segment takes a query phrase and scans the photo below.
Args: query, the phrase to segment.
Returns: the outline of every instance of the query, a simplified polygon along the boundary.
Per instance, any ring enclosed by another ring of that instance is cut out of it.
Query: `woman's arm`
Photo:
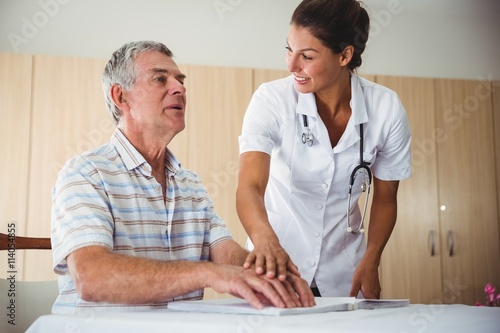
[[[240,157],[240,164],[238,184],[236,199],[237,211],[242,224],[254,245],[254,249],[248,256],[243,267],[248,268],[255,263],[255,269],[257,274],[261,274],[266,273],[267,277],[272,278],[277,275],[280,280],[284,281],[287,275],[287,271],[296,275],[300,275],[298,269],[285,251],[281,246],[277,237],[274,231],[269,223],[264,201],[264,196],[270,172],[270,155],[260,152],[245,152]]]
[[[366,252],[354,273],[350,296],[357,296],[360,289],[365,298],[380,298],[380,291],[381,291],[378,272],[381,257],[384,247],[389,239],[396,222],[397,214],[397,196],[399,181],[384,181],[374,177],[374,192],[370,216],[368,235],[367,248]]]

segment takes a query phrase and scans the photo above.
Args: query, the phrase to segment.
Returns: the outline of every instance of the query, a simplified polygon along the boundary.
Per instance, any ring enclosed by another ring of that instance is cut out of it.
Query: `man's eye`
[[[157,77],[153,80],[160,82],[160,83],[164,83],[166,82],[166,78],[163,76],[159,76],[161,77]]]

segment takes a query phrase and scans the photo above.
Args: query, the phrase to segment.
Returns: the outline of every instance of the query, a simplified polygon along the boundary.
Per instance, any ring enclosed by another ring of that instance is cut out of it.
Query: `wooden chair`
[[[51,313],[52,306],[59,293],[58,289],[57,280],[43,281],[18,281],[15,274],[10,274],[7,266],[5,262],[1,267],[7,267],[1,274],[6,274],[6,278],[0,278],[0,306],[2,310],[2,320],[0,320],[0,332],[10,333],[25,332],[32,323],[40,316]],[[0,251],[9,251],[9,255],[13,251],[24,250],[51,250],[51,243],[49,238],[22,237],[18,236],[10,238],[7,234],[0,233]],[[15,326],[8,322],[15,318]],[[15,311],[12,305],[15,304]],[[21,264],[16,261],[16,265]],[[15,244],[15,250],[13,244]]]
[[[32,249],[36,249],[51,250],[51,238],[46,238],[24,237],[16,236],[12,238],[12,242],[9,242],[9,235],[2,233],[0,233],[0,250],[8,250],[8,243],[15,243],[15,250],[27,249],[26,250]]]

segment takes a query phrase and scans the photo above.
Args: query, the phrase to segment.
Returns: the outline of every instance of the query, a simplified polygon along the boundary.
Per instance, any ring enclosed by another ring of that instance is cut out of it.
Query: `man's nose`
[[[186,87],[180,82],[176,80],[175,80],[170,89],[170,91],[169,93],[173,95],[184,95],[186,92]]]

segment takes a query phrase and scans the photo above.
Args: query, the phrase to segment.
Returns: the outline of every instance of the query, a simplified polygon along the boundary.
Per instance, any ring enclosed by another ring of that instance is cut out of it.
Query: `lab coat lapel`
[[[303,94],[299,93],[298,97],[297,112],[302,125],[302,115],[306,115],[308,120],[308,125],[317,143],[327,152],[329,156],[333,157],[331,143],[325,126],[318,114],[317,109],[315,98],[313,93]]]
[[[351,81],[351,98],[350,105],[352,113],[344,133],[338,144],[334,149],[334,153],[339,153],[347,149],[358,142],[360,140],[359,129],[359,125],[363,123],[367,123],[369,120],[363,93],[358,76],[352,74]]]

